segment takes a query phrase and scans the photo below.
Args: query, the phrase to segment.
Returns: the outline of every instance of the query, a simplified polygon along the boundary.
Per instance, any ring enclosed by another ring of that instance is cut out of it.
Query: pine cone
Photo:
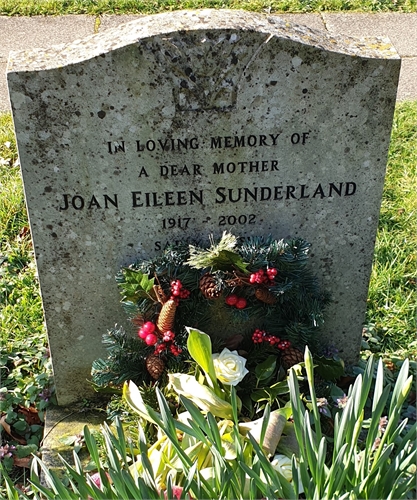
[[[262,287],[258,287],[255,291],[255,295],[257,299],[267,304],[271,305],[276,304],[277,300],[276,296],[271,293],[267,288]]]
[[[209,273],[205,273],[202,277],[199,284],[202,294],[208,299],[214,299],[218,298],[221,294],[221,289],[214,276]]]
[[[165,364],[163,360],[158,356],[154,354],[150,354],[146,359],[146,367],[151,377],[156,380],[161,376],[165,368]]]
[[[285,369],[288,369],[295,365],[304,361],[304,354],[298,349],[293,347],[289,347],[282,352],[281,358],[282,364]]]
[[[170,330],[172,331],[174,326],[175,313],[177,306],[175,300],[171,299],[165,302],[159,314],[156,326],[160,333],[164,333]]]

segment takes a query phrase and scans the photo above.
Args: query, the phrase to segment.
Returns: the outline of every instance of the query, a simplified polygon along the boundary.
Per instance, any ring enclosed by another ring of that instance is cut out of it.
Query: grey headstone
[[[88,395],[91,362],[102,354],[101,335],[116,323],[127,324],[114,278],[119,268],[140,256],[151,257],[167,243],[230,230],[238,235],[300,236],[313,244],[312,266],[335,300],[330,307],[324,336],[338,347],[346,361],[354,361],[358,355],[394,109],[400,61],[388,39],[353,39],[297,26],[273,16],[234,11],[186,11],[150,16],[64,46],[11,53],[8,68],[8,82],[55,376],[58,400],[63,405]]]

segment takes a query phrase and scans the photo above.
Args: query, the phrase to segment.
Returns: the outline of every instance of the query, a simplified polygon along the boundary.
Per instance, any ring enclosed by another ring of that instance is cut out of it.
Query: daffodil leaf
[[[217,388],[216,375],[212,355],[212,346],[210,336],[194,328],[186,327],[188,334],[187,347],[191,356],[211,380],[212,384]]]

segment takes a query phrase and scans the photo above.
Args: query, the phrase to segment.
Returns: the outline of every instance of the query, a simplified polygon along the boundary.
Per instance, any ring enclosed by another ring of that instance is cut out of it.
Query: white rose
[[[214,354],[212,355],[216,376],[223,384],[235,386],[242,380],[249,371],[245,367],[246,359],[238,355],[237,351],[231,351],[226,348],[219,354]]]

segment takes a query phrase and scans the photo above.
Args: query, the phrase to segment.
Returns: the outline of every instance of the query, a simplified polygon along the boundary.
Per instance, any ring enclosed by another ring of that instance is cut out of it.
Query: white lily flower
[[[174,374],[169,374],[169,381],[174,390],[180,395],[184,396],[194,402],[201,410],[209,412],[216,416],[227,419],[232,417],[232,408],[231,404],[218,397],[212,389],[199,383],[196,378],[190,375],[179,373]]]
[[[286,456],[282,454],[276,454],[271,462],[271,465],[289,481],[292,481],[292,464],[291,459]]]

